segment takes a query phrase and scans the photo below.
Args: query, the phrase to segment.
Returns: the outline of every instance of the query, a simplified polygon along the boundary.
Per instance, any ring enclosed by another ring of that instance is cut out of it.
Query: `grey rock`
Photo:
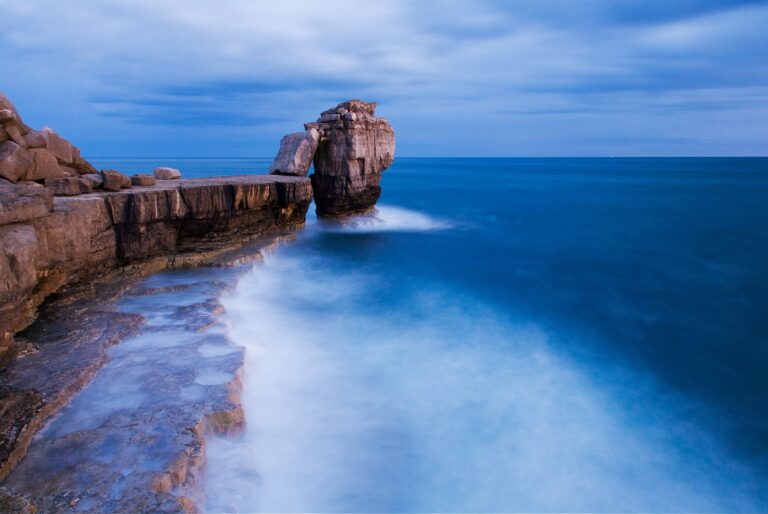
[[[167,167],[159,167],[154,170],[154,178],[161,180],[173,180],[181,178],[181,173],[178,169]]]
[[[281,139],[279,151],[272,164],[269,171],[270,174],[278,174],[302,176],[306,176],[313,159],[319,140],[319,132],[314,128],[310,128],[304,132],[288,134]]]
[[[88,180],[93,184],[93,188],[101,187],[104,181],[102,175],[98,173],[93,173],[91,174],[85,174],[80,177],[84,180]]]

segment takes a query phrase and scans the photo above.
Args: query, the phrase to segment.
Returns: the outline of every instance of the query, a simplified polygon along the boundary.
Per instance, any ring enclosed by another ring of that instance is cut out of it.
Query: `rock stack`
[[[380,181],[382,172],[393,163],[395,147],[394,131],[386,119],[374,116],[377,103],[369,103],[359,100],[350,100],[322,113],[318,121],[305,124],[305,132],[290,134],[282,138],[280,149],[270,169],[270,173],[306,176],[311,162],[314,162],[314,172],[311,176],[313,192],[319,216],[340,216],[366,212],[373,208],[381,193]]]

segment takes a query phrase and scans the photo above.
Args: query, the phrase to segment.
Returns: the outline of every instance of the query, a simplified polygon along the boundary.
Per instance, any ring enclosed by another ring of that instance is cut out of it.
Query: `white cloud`
[[[644,106],[652,107],[662,91],[709,91],[699,105],[699,115],[721,110],[728,99],[715,92],[744,88],[766,99],[767,68],[757,49],[768,40],[757,28],[768,22],[768,8],[747,7],[642,25],[606,21],[609,3],[593,2],[585,8],[594,10],[592,20],[558,1],[546,17],[536,8],[450,1],[428,3],[328,1],[286,1],[274,3],[221,0],[215,3],[199,1],[116,0],[67,2],[50,0],[0,1],[6,29],[0,35],[0,56],[10,80],[2,85],[32,119],[66,129],[87,142],[105,128],[140,123],[155,140],[171,147],[180,134],[193,140],[206,124],[251,123],[261,126],[231,131],[230,141],[269,138],[250,147],[263,154],[281,133],[345,97],[362,96],[380,101],[382,112],[396,122],[404,151],[422,152],[407,142],[420,140],[419,131],[430,125],[434,137],[460,135],[470,152],[509,154],[578,151],[567,142],[575,136],[568,127],[573,116],[617,111],[616,94],[625,94],[642,118]],[[484,142],[466,128],[474,123],[444,124],[449,112],[477,116],[510,135],[508,142]],[[622,128],[606,118],[589,129],[593,140]],[[548,120],[538,134],[520,112],[539,113]],[[559,133],[562,147],[535,144],[536,135],[547,140]],[[745,139],[744,151],[754,153],[755,133]],[[690,115],[690,106],[679,111],[683,120]],[[664,136],[663,126],[648,135]],[[142,145],[139,135],[133,135],[134,145]],[[765,106],[753,113],[755,123]],[[516,139],[531,140],[522,148]]]

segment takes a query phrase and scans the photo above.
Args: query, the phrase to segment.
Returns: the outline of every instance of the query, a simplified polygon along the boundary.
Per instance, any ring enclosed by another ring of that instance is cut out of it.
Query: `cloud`
[[[120,153],[140,154],[162,148],[173,154],[182,140],[208,155],[271,154],[282,133],[296,129],[324,109],[350,96],[377,100],[398,131],[400,154],[561,155],[584,154],[586,149],[571,142],[586,135],[595,142],[586,153],[608,154],[617,149],[599,146],[600,136],[626,135],[629,153],[694,153],[705,144],[678,143],[669,129],[692,128],[706,118],[713,131],[706,142],[728,134],[716,124],[725,111],[745,116],[741,124],[751,127],[741,139],[717,146],[724,153],[764,153],[768,66],[759,48],[768,48],[768,37],[761,28],[768,24],[768,6],[746,2],[622,2],[595,0],[584,3],[557,1],[529,3],[440,1],[427,3],[395,1],[378,4],[338,0],[322,2],[287,1],[276,4],[228,0],[218,2],[129,0],[27,1],[0,0],[6,28],[0,36],[0,59],[7,71],[2,86],[34,124],[55,126],[98,155],[107,144]],[[231,127],[225,145],[213,147],[202,135],[216,127]],[[127,135],[124,149],[106,139],[109,132]],[[654,117],[660,98],[666,99],[664,121]],[[667,136],[670,144],[655,146],[647,140]],[[579,117],[597,118],[574,132]],[[740,100],[746,96],[758,102],[746,111]],[[487,138],[485,132],[504,133],[506,138]],[[638,134],[623,125],[647,127]],[[538,112],[542,119],[535,124],[529,120]]]

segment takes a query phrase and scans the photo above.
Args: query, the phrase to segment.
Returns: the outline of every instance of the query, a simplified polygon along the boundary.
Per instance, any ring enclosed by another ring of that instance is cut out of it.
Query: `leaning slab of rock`
[[[269,170],[270,174],[278,174],[287,175],[306,176],[318,145],[320,134],[315,128],[311,127],[304,132],[288,134],[281,139],[279,151],[272,164]]]
[[[159,167],[154,170],[154,178],[161,180],[172,180],[181,178],[181,172],[177,169],[166,167]]]

